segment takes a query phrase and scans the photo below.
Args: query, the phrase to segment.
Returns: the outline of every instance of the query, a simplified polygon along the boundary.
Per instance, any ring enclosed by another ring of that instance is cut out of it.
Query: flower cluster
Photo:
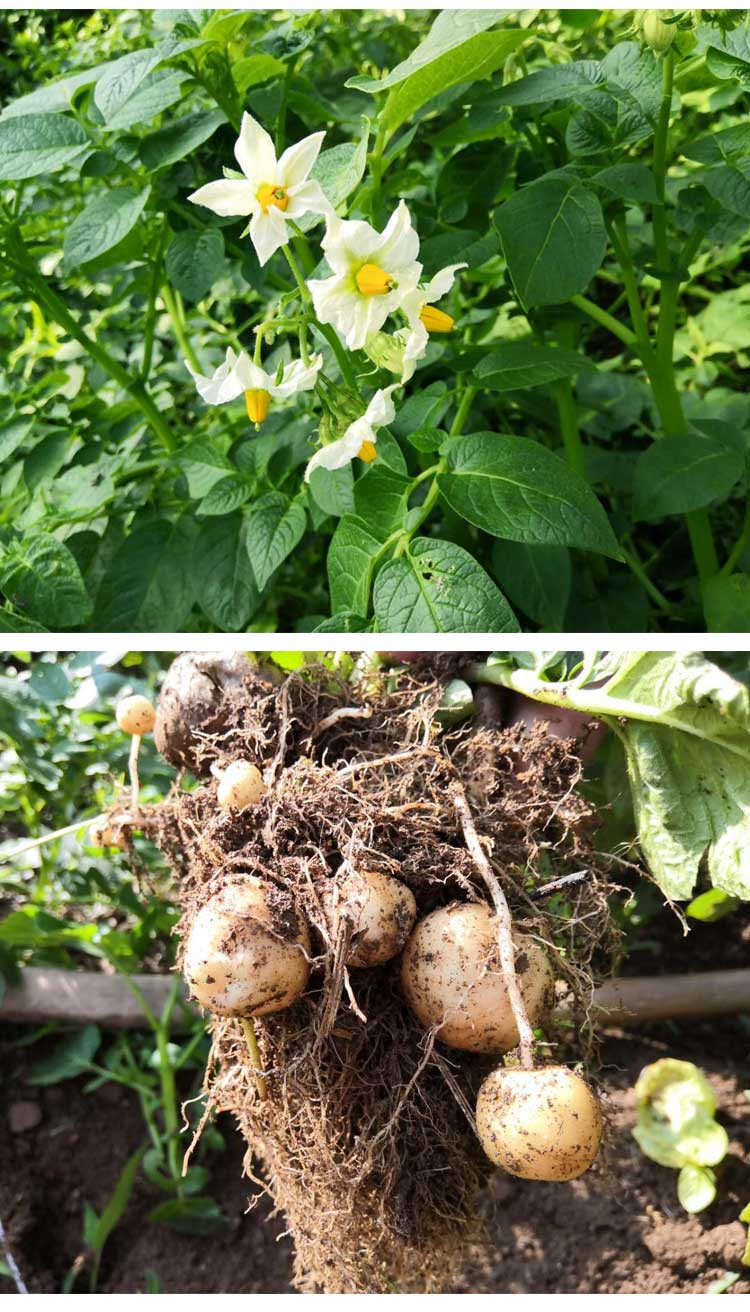
[[[449,292],[461,263],[444,268],[424,286],[418,239],[408,208],[402,199],[381,233],[365,221],[340,218],[312,174],[325,134],[318,131],[285,150],[278,159],[271,136],[246,112],[234,152],[242,173],[226,169],[224,178],[205,184],[188,198],[223,217],[238,215],[249,218],[247,230],[262,266],[281,248],[295,269],[288,245],[299,218],[310,213],[326,221],[322,247],[331,276],[310,279],[299,287],[315,314],[309,321],[334,329],[350,351],[364,350],[372,360],[399,375],[399,382],[376,392],[361,415],[336,434],[336,414],[325,430],[330,437],[311,458],[305,476],[307,481],[315,468],[337,469],[357,457],[369,462],[376,457],[377,430],[392,421],[396,410],[390,393],[409,380],[426,351],[430,332],[450,332],[454,320],[430,303]],[[266,418],[271,400],[285,400],[298,392],[315,388],[323,365],[322,355],[309,356],[305,345],[307,320],[300,324],[301,359],[282,366],[271,376],[259,363],[263,332],[259,330],[254,360],[244,352],[227,351],[225,362],[208,378],[187,364],[203,400],[214,406],[245,395],[248,417],[257,425]],[[403,324],[390,335],[381,332],[387,320],[399,315]]]

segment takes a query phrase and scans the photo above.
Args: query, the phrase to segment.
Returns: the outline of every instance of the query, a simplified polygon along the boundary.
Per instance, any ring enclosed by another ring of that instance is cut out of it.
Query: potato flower
[[[333,325],[344,338],[348,347],[353,350],[363,347],[367,337],[380,329],[388,316],[402,305],[405,298],[417,288],[422,266],[417,260],[420,239],[412,226],[409,210],[402,199],[382,234],[363,220],[343,220],[334,214],[329,216],[322,246],[333,275],[325,279],[313,279],[308,282],[316,314],[321,323]]]
[[[235,155],[245,177],[227,177],[206,184],[190,195],[187,200],[208,208],[220,216],[250,216],[249,234],[261,265],[265,264],[275,252],[289,241],[288,220],[297,219],[308,212],[326,216],[334,213],[318,182],[308,176],[317,159],[325,133],[314,133],[286,149],[277,161],[272,138],[250,114],[244,113],[239,137],[235,145]]]
[[[455,327],[453,318],[430,303],[446,295],[451,288],[458,270],[467,267],[466,262],[444,267],[438,272],[426,286],[418,286],[404,300],[400,308],[407,317],[409,324],[408,330],[401,330],[395,335],[405,342],[401,381],[406,382],[412,377],[417,363],[424,355],[430,334],[449,332]]]
[[[284,400],[299,392],[312,389],[322,364],[322,355],[314,355],[307,366],[300,359],[287,364],[273,374],[269,374],[243,351],[238,354],[228,347],[224,363],[217,368],[211,376],[204,376],[198,373],[186,359],[184,363],[194,379],[200,396],[210,406],[232,401],[244,392],[249,420],[257,424],[262,423],[267,416],[271,399]]]
[[[311,474],[315,468],[321,467],[333,470],[344,466],[356,457],[368,463],[376,458],[377,430],[391,422],[395,414],[395,407],[391,399],[391,394],[399,384],[394,384],[375,393],[364,414],[350,424],[340,438],[320,448],[309,461],[305,473],[305,481],[309,482]]]

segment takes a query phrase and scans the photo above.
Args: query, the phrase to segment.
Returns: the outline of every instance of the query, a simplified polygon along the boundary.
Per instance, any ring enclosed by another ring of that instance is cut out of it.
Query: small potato
[[[260,770],[250,761],[239,760],[232,763],[218,774],[217,801],[222,810],[238,809],[257,804],[267,791]]]
[[[228,886],[202,907],[195,917],[186,940],[183,964],[184,973],[192,994],[203,1007],[215,1014],[246,1017],[260,1016],[285,1009],[303,993],[309,977],[310,936],[307,924],[296,910],[291,896],[268,881],[247,875],[241,884]]]
[[[112,825],[107,821],[95,822],[90,828],[87,837],[89,845],[96,848],[115,848],[125,851],[127,846],[121,829]]]
[[[416,917],[416,902],[413,894],[407,885],[392,877],[373,871],[354,871],[344,879],[338,889],[338,900],[335,906],[335,917],[347,916],[352,921],[352,942],[346,965],[356,968],[374,967],[389,960],[400,952],[413,927]]]
[[[479,1088],[476,1111],[477,1131],[484,1151],[491,1160],[511,1174],[524,1179],[548,1181],[567,1181],[577,1178],[590,1168],[599,1151],[603,1127],[598,1100],[588,1084],[577,1074],[564,1067],[548,1067],[531,1070],[501,1067],[494,1071]]]
[[[119,727],[127,734],[141,736],[151,731],[155,722],[155,710],[153,704],[145,697],[137,694],[126,698],[119,702],[116,708],[116,719]]]
[[[457,902],[432,912],[418,923],[404,950],[402,965],[402,986],[409,1007],[425,1028],[437,1027],[437,1037],[448,1046],[470,1051],[503,1054],[518,1045],[519,1037],[499,959],[496,916],[483,904]],[[554,1001],[554,974],[546,953],[526,935],[514,934],[516,968],[530,1024],[537,1024]]]

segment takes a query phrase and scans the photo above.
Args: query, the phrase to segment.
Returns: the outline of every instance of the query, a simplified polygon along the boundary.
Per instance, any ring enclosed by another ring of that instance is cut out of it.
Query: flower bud
[[[671,16],[671,11],[646,10],[639,13],[637,22],[643,42],[658,56],[664,55],[671,48],[677,33],[676,24],[665,22],[661,14],[665,13]]]
[[[404,342],[392,335],[381,331],[368,335],[363,348],[368,357],[377,366],[400,376],[403,368]]]

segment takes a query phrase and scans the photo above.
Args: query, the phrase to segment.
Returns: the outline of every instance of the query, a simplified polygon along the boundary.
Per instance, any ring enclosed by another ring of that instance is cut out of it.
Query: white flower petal
[[[408,382],[414,374],[418,361],[424,357],[429,340],[429,333],[418,318],[410,324],[410,329],[403,329],[396,333],[396,337],[405,343],[404,350],[401,379],[402,384]]]
[[[320,448],[312,457],[305,470],[304,482],[309,482],[311,474],[315,468],[321,467],[332,470],[343,467],[357,456],[362,444],[361,440],[356,436],[352,437],[348,429],[346,434],[336,441]]]
[[[234,399],[245,390],[244,384],[238,376],[238,359],[232,349],[228,347],[224,363],[217,368],[211,376],[204,376],[198,373],[186,359],[184,363],[194,379],[199,395],[208,405],[217,405]]]
[[[243,116],[239,138],[236,142],[234,152],[241,169],[252,185],[254,193],[263,182],[273,185],[276,180],[276,154],[272,139],[263,127],[246,111]]]
[[[265,265],[271,257],[288,239],[288,232],[283,212],[277,206],[270,206],[266,212],[260,209],[256,212],[251,221],[249,234],[261,266]]]
[[[288,189],[288,205],[284,212],[287,218],[297,218],[306,213],[311,212],[327,217],[335,216],[335,212],[322,190],[319,183],[314,180],[309,180]]]
[[[329,220],[322,245],[328,264],[334,272],[342,275],[351,273],[353,267],[368,260],[372,251],[378,246],[379,234],[370,224],[362,220],[344,220],[335,216]]]
[[[311,357],[309,365],[305,365],[302,360],[295,360],[284,367],[281,381],[278,385],[271,378],[267,386],[271,396],[277,399],[285,399],[299,392],[312,389],[315,385],[316,379],[323,362],[323,355],[319,354]]]
[[[364,421],[372,431],[391,423],[395,415],[395,406],[391,398],[391,394],[399,384],[392,384],[386,388],[378,390],[370,401],[363,417]],[[370,441],[375,439],[371,436]]]
[[[445,267],[439,271],[423,289],[424,295],[424,304],[430,303],[441,298],[452,288],[458,270],[468,267],[465,262]]]
[[[204,206],[222,217],[245,216],[250,215],[256,207],[256,199],[250,183],[246,180],[240,181],[224,179],[210,182],[189,195],[187,201]]]
[[[394,276],[401,270],[415,263],[419,252],[419,238],[412,226],[410,212],[402,199],[392,215],[372,255],[372,260]]]
[[[311,294],[316,315],[322,324],[335,324],[340,320],[346,323],[354,311],[357,301],[361,299],[358,292],[352,290],[351,281],[348,276],[336,276],[324,279],[310,279],[307,284]]]
[[[290,187],[305,181],[317,159],[326,132],[318,132],[308,136],[285,150],[278,161],[278,180],[283,186]]]
[[[265,370],[254,362],[246,352],[240,351],[235,367],[235,374],[242,385],[242,390],[270,390],[271,379]]]

